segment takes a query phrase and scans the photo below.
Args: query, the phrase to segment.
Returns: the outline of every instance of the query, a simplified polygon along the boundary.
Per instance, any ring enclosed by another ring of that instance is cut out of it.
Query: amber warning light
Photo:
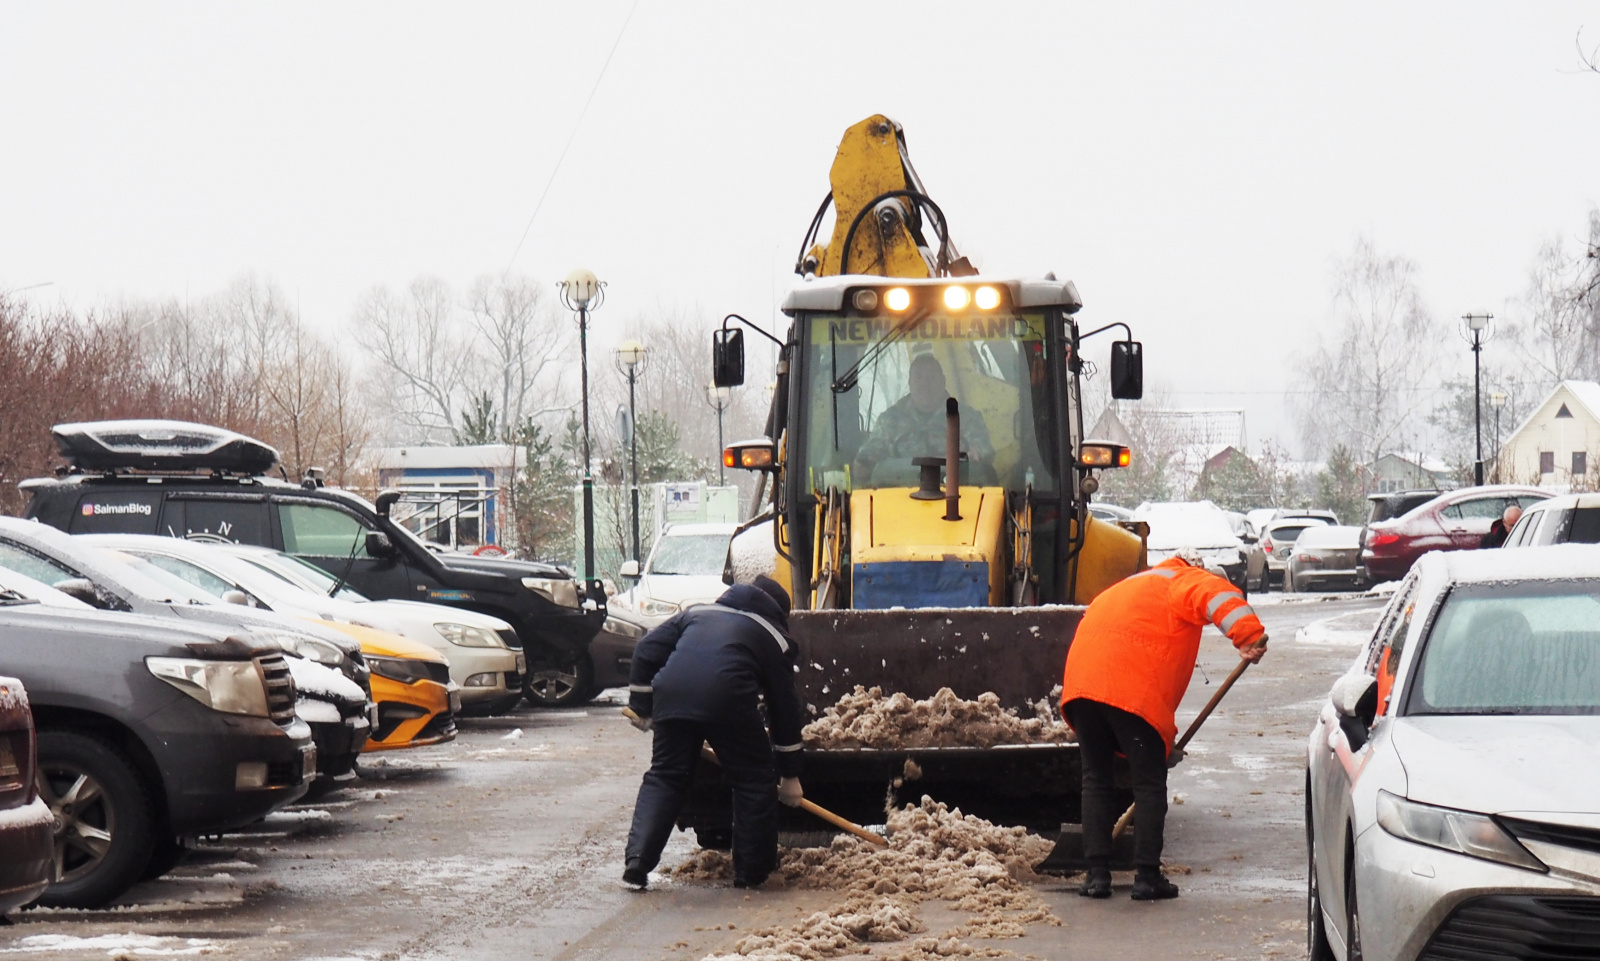
[[[1081,467],[1102,469],[1126,467],[1131,463],[1131,451],[1125,446],[1106,442],[1090,441],[1084,443],[1080,450],[1079,462]]]
[[[771,470],[774,465],[774,451],[770,441],[763,440],[732,445],[723,450],[723,465],[728,468],[754,470]]]

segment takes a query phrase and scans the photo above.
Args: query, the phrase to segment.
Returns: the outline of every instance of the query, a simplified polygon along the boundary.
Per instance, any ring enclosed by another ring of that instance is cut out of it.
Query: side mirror
[[[640,566],[638,560],[630,559],[623,562],[618,571],[619,576],[623,578],[635,579],[640,577]]]
[[[246,606],[250,606],[250,600],[248,595],[244,591],[236,589],[231,589],[226,591],[221,595],[221,599],[226,603],[235,605]]]
[[[1114,399],[1141,400],[1143,391],[1142,356],[1142,342],[1130,341],[1113,341],[1111,349],[1110,367],[1111,393]]]
[[[390,514],[392,506],[402,497],[401,492],[397,490],[386,490],[379,493],[375,502],[376,513],[380,517],[387,518]]]
[[[762,438],[755,440],[740,442],[726,447],[723,452],[723,465],[728,468],[765,471],[776,470],[775,446],[770,439]]]
[[[1330,699],[1337,714],[1343,718],[1354,718],[1370,723],[1376,714],[1377,682],[1375,677],[1362,673],[1350,673],[1339,678],[1334,684],[1330,694]]]
[[[716,387],[730,387],[743,385],[745,378],[744,365],[743,331],[737,328],[725,328],[713,331],[713,382]]]
[[[384,558],[392,556],[395,552],[394,545],[386,533],[379,531],[368,531],[365,536],[365,550],[369,557]]]
[[[96,608],[102,609],[106,606],[98,594],[92,582],[84,578],[70,578],[57,582],[52,585],[55,589],[75,599]]]

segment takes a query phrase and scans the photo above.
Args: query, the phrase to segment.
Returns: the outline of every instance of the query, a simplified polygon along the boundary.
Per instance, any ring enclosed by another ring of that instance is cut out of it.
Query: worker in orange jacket
[[[1135,802],[1135,901],[1177,897],[1178,889],[1159,870],[1167,802],[1167,771],[1177,730],[1175,715],[1196,664],[1202,628],[1210,622],[1230,638],[1242,658],[1256,663],[1265,652],[1267,633],[1238,588],[1205,568],[1197,553],[1187,550],[1104,591],[1090,603],[1070,646],[1063,679],[1061,711],[1078,736],[1082,766],[1082,814],[1084,849],[1090,867],[1080,894],[1101,899],[1111,895],[1110,857],[1116,812],[1113,788],[1113,758],[1119,751],[1128,758]]]

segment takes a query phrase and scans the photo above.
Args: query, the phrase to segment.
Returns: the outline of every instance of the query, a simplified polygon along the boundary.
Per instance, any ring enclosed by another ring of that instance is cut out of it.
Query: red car
[[[1510,506],[1525,507],[1553,496],[1551,492],[1531,487],[1512,485],[1491,485],[1444,492],[1394,517],[1370,520],[1362,533],[1360,559],[1369,584],[1403,579],[1417,558],[1426,552],[1477,549],[1493,523]],[[1372,498],[1374,518],[1382,516],[1383,494]]]
[[[9,912],[33,901],[44,891],[53,877],[54,855],[53,822],[51,811],[39,797],[36,788],[36,754],[34,725],[23,685],[15,678],[0,676],[0,920]]]

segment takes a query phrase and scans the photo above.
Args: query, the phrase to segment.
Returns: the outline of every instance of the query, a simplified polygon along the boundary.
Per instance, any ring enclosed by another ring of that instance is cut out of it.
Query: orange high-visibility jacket
[[[1262,624],[1239,590],[1224,578],[1174,557],[1117,583],[1093,599],[1071,642],[1063,678],[1062,707],[1075,698],[1086,698],[1125,710],[1146,720],[1161,734],[1170,752],[1177,734],[1175,712],[1193,676],[1202,629],[1212,622],[1239,648],[1254,643],[1266,633]]]

